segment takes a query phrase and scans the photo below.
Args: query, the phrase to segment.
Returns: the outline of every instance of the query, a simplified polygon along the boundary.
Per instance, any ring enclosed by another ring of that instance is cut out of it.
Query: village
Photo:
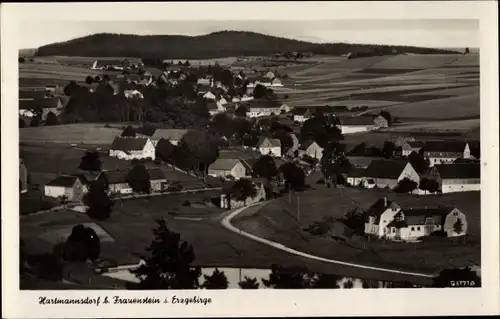
[[[40,214],[69,211],[85,214],[95,221],[113,220],[114,210],[118,202],[167,198],[182,195],[184,208],[220,209],[219,212],[252,209],[280,199],[295,198],[341,189],[375,199],[365,207],[356,207],[362,216],[341,216],[351,232],[361,233],[363,238],[410,244],[426,242],[428,237],[467,238],[469,214],[456,205],[439,202],[439,197],[480,191],[480,144],[478,139],[425,137],[396,132],[378,148],[360,139],[357,144],[344,142],[351,136],[367,136],[389,130],[402,122],[389,111],[370,112],[369,107],[349,107],[342,105],[295,105],[285,93],[293,84],[275,68],[248,69],[229,67],[213,64],[192,66],[189,61],[148,61],[158,67],[146,67],[142,61],[116,60],[95,60],[90,67],[84,82],[23,88],[19,92],[19,123],[21,132],[41,128],[54,128],[75,125],[84,122],[98,122],[93,130],[113,130],[108,143],[85,143],[84,135],[70,141],[61,136],[55,138],[61,149],[80,155],[79,165],[69,166],[61,161],[56,174],[32,173],[31,159],[20,157],[20,195],[23,208],[23,196],[36,192],[40,193],[42,205],[25,213],[26,220]],[[402,203],[391,196],[406,196]],[[187,215],[186,220],[202,220]],[[166,97],[168,102],[158,102]]]

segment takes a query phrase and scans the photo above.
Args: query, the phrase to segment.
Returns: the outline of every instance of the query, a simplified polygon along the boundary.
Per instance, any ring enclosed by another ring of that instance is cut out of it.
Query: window
[[[392,228],[392,233],[395,233],[395,228]]]
[[[414,231],[414,227],[411,227],[411,231]]]
[[[420,231],[420,228],[422,227],[417,227],[417,231]]]

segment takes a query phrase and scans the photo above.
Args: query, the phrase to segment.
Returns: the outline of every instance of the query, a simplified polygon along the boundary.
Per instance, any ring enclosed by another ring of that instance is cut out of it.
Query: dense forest
[[[365,55],[371,53],[377,55],[382,54],[407,53],[425,54],[446,53],[459,53],[454,51],[437,49],[401,46],[366,45],[341,43],[319,44],[271,36],[251,32],[233,31],[222,31],[200,36],[156,35],[145,36],[102,33],[40,47],[37,52],[38,56],[60,55],[75,56],[115,57],[119,56],[136,57],[144,57],[172,59],[200,59],[237,56],[266,55],[287,52],[310,52],[314,54],[328,54],[339,55],[346,54]]]

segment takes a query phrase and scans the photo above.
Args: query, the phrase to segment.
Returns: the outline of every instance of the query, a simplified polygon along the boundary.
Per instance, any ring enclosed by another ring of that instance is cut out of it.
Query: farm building
[[[23,159],[20,158],[19,161],[19,189],[20,193],[24,193],[27,192],[28,188],[28,173],[27,168],[25,164]]]
[[[102,171],[90,171],[78,169],[78,170],[73,173],[72,176],[76,176],[80,178],[84,185],[87,189],[89,188],[91,183],[98,181],[102,185],[106,186],[108,183],[105,176]]]
[[[284,103],[280,106],[280,114],[281,112],[284,113],[288,113],[294,109],[290,106]]]
[[[449,164],[453,163],[456,159],[461,158],[470,158],[471,154],[469,146],[467,142],[461,141],[448,140],[444,141],[428,141],[422,149],[424,157],[429,160],[431,166],[438,164]]]
[[[222,158],[218,158],[215,162],[210,165],[208,169],[208,175],[215,177],[224,177],[222,178],[231,177],[237,179],[242,178],[248,175],[247,168],[245,164],[239,159]]]
[[[412,141],[411,142],[415,141],[415,139],[414,137],[406,136],[400,136],[393,140],[393,141],[396,147],[402,147],[402,145],[406,142]]]
[[[346,179],[347,183],[348,184],[352,186],[357,186],[361,184],[363,180],[363,177],[365,173],[365,169],[364,168],[352,167],[346,175]]]
[[[462,164],[445,164],[435,165],[430,172],[430,176],[435,179],[438,183],[443,194],[444,193],[470,191],[480,191],[480,163],[464,163]]]
[[[216,100],[216,98],[217,98],[215,94],[210,91],[206,92],[203,96],[204,99],[211,100]]]
[[[435,232],[441,231],[445,233],[447,237],[461,236],[467,234],[467,218],[461,211],[456,208],[450,207],[409,207],[401,208],[396,202],[390,202],[385,198],[379,200],[367,210],[365,217],[365,233],[375,235],[381,238],[385,238],[400,241],[414,241],[425,236],[429,236]]]
[[[171,144],[175,145],[179,144],[183,136],[188,133],[188,129],[156,129],[154,133],[151,138],[151,140],[154,146],[156,146],[159,140],[162,139],[168,140]]]
[[[322,158],[323,154],[323,148],[322,148],[314,141],[309,140],[302,143],[301,144],[298,149],[299,157],[308,156],[319,160]]]
[[[138,138],[120,137],[116,137],[113,142],[110,148],[109,155],[112,157],[116,157],[120,159],[130,160],[135,159],[145,159],[149,158],[153,160],[155,159],[155,147],[152,142],[149,138]]]
[[[160,192],[166,189],[167,189],[168,185],[167,184],[167,180],[165,174],[161,169],[157,168],[152,168],[147,170],[150,178],[151,190],[153,192]]]
[[[257,193],[255,197],[250,197],[243,201],[236,198],[235,194],[232,194],[232,190],[234,183],[233,181],[229,181],[224,184],[220,198],[221,202],[221,208],[234,209],[246,206],[266,199],[266,193],[265,188],[263,183],[259,181],[252,181]]]
[[[248,103],[247,108],[248,106],[248,111],[246,114],[247,117],[259,117],[275,115],[280,115],[281,111],[280,105],[274,102],[265,100],[258,100],[254,99]]]
[[[281,157],[281,142],[279,139],[275,139],[266,137],[260,137],[256,145],[256,147],[262,155],[270,155],[276,157]]]
[[[127,177],[129,170],[122,170],[104,171],[104,175],[105,175],[108,182],[108,192],[111,194],[131,194],[133,191],[127,181]]]
[[[44,196],[60,199],[64,198],[68,201],[81,201],[86,191],[86,188],[83,181],[79,177],[75,176],[67,175],[62,175],[57,177],[53,180],[46,184],[44,188]]]
[[[363,179],[365,180],[372,179],[378,188],[395,188],[402,179],[407,178],[419,184],[420,178],[418,174],[409,162],[398,160],[381,160],[377,161],[372,161],[365,171]]]
[[[312,113],[310,109],[306,108],[295,108],[293,111],[293,118],[294,122],[297,122],[302,123],[306,121],[312,117]]]
[[[374,130],[376,127],[373,120],[372,116],[360,116],[356,117],[343,117],[339,118],[340,125],[339,126],[341,130],[342,134],[349,134]]]
[[[402,145],[401,147],[402,151],[402,156],[409,156],[412,152],[416,152],[417,153],[425,146],[425,142],[423,141],[405,141]]]

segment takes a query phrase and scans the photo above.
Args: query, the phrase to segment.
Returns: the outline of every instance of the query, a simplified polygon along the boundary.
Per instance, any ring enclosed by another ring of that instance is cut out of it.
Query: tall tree
[[[109,197],[106,190],[106,186],[98,181],[93,181],[90,185],[89,190],[84,196],[83,201],[88,207],[87,214],[90,218],[98,220],[105,220],[109,218],[111,214],[113,205],[114,203]]]
[[[151,186],[149,173],[144,165],[137,165],[132,168],[128,174],[126,179],[128,184],[129,184],[133,191],[138,192],[151,193]]]
[[[305,121],[301,129],[301,141],[311,140],[315,141],[319,146],[324,147],[330,142],[342,140],[343,136],[340,129],[338,127],[335,119],[328,117],[320,115],[321,116],[315,116]]]
[[[238,201],[243,201],[246,206],[246,200],[249,198],[253,198],[257,196],[257,192],[256,185],[249,179],[245,178],[241,178],[234,182],[233,186],[232,187],[229,192],[230,197]]]
[[[74,226],[70,235],[64,244],[63,251],[63,255],[65,260],[69,261],[73,261],[82,262],[88,260],[94,261],[99,257],[100,253],[100,240],[96,233],[93,229],[89,227],[85,227],[84,225],[79,224]]]
[[[201,173],[205,177],[209,165],[213,163],[217,158],[219,154],[219,140],[212,135],[205,131],[199,130],[192,130],[185,134],[178,145],[176,151],[176,163],[183,164],[185,168],[193,169],[197,173]]]
[[[166,162],[174,163],[174,157],[176,149],[176,146],[171,143],[169,142],[171,141],[161,138],[158,142],[155,149],[155,156]]]
[[[92,84],[94,82],[94,78],[92,76],[88,75],[85,79],[85,83],[88,84]]]
[[[385,158],[389,159],[393,157],[396,149],[395,144],[391,141],[385,141],[383,145],[382,153]]]
[[[182,241],[180,234],[173,232],[168,228],[164,219],[157,220],[158,226],[154,231],[154,238],[150,246],[146,249],[151,255],[145,259],[145,263],[135,270],[130,271],[141,281],[137,285],[133,285],[133,288],[144,289],[195,289],[199,288],[199,278],[201,275],[201,271],[199,267],[193,267],[192,264],[195,259],[195,254],[192,246],[185,241]]]
[[[278,168],[277,168],[274,160],[271,156],[267,155],[263,155],[255,162],[252,168],[253,175],[257,177],[262,177],[267,179],[271,179],[275,177],[279,174]]]
[[[99,171],[101,170],[101,166],[102,164],[100,159],[99,158],[99,153],[96,151],[87,151],[83,157],[82,158],[79,167],[80,169],[90,171]]]
[[[127,126],[123,131],[120,136],[123,137],[136,137],[136,130],[131,126]]]
[[[204,275],[204,282],[201,286],[202,288],[209,289],[227,289],[229,283],[224,273],[220,271],[216,268],[212,274],[213,275],[207,276],[209,275]]]
[[[268,279],[262,279],[263,284],[268,288],[281,289],[300,289],[309,288],[311,285],[311,277],[307,270],[303,268],[299,268],[293,267],[287,268],[277,265],[272,265],[271,269],[271,273]]]
[[[389,126],[392,125],[393,121],[392,117],[390,113],[386,111],[383,111],[379,114],[382,116],[388,121],[388,124]]]
[[[305,185],[305,174],[303,170],[295,164],[291,162],[284,163],[279,169],[283,174],[283,176],[286,182],[286,186],[288,189],[301,190]]]
[[[425,173],[428,169],[430,164],[428,160],[424,158],[424,156],[418,153],[413,151],[413,152],[409,154],[407,159],[415,170],[420,174]]]
[[[243,278],[245,279],[238,283],[241,289],[257,289],[259,288],[259,284],[256,278],[250,278],[246,276]]]

